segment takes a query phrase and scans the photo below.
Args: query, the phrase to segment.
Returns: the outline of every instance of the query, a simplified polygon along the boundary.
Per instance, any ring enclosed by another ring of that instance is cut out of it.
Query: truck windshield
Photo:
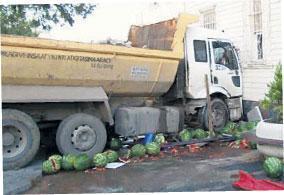
[[[238,66],[237,59],[234,52],[232,45],[229,43],[228,42],[214,41],[213,43],[212,41],[214,56],[215,64],[218,64],[223,65],[232,70],[234,70],[238,69]]]

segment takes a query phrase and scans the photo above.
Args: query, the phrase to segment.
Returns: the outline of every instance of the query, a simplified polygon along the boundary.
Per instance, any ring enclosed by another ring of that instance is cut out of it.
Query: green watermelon
[[[225,127],[224,127],[222,132],[228,134],[233,134],[234,132],[238,131],[238,129],[237,124],[232,122],[228,122]]]
[[[42,165],[42,169],[45,174],[50,174],[57,173],[60,169],[61,168],[59,162],[57,160],[51,159],[49,160],[44,161]]]
[[[76,157],[74,160],[74,166],[75,170],[80,171],[85,170],[91,167],[91,160],[87,154],[81,154],[77,156]]]
[[[202,129],[196,129],[193,134],[193,137],[197,139],[203,139],[207,137],[208,137],[209,133],[208,135],[208,132],[207,132]]]
[[[122,141],[118,138],[112,138],[109,144],[110,145],[110,149],[114,150],[118,150],[119,149],[122,147]]]
[[[107,158],[108,163],[109,163],[117,161],[119,156],[117,152],[112,150],[108,150],[103,153]]]
[[[57,154],[51,156],[47,159],[49,160],[53,159],[57,161],[58,161],[59,164],[62,165],[62,156]]]
[[[137,145],[132,146],[131,151],[130,153],[131,157],[141,157],[145,155],[146,151],[146,149],[144,145],[140,144],[135,144]]]
[[[70,170],[74,169],[74,162],[76,158],[76,155],[70,154],[66,155],[64,155],[62,159],[62,168],[65,170]]]
[[[146,152],[151,155],[158,155],[160,152],[160,145],[154,142],[150,142],[152,143],[146,144],[145,149],[146,147]]]
[[[156,135],[154,141],[155,142],[159,144],[160,145],[164,144],[166,141],[164,135],[161,133],[160,133]]]
[[[189,141],[191,138],[192,137],[190,131],[187,129],[185,129],[180,132],[179,133],[180,140],[184,142],[187,141]]]
[[[263,166],[264,170],[267,176],[273,178],[281,178],[283,174],[283,166],[281,160],[275,157],[269,157],[264,161]]]
[[[251,122],[247,122],[246,125],[247,130],[252,130],[256,128],[257,124],[257,122],[255,121],[249,121]]]
[[[93,160],[93,164],[97,167],[106,167],[104,166],[108,163],[108,159],[106,155],[102,153],[97,153],[96,155],[95,153]]]

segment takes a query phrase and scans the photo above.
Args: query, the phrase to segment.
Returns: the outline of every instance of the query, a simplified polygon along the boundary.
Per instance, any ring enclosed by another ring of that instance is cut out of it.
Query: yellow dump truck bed
[[[172,43],[172,51],[167,51],[129,47],[82,43],[67,41],[59,41],[46,39],[26,37],[2,35],[1,45],[2,44],[1,56],[2,72],[2,85],[37,85],[60,86],[102,86],[106,92],[113,95],[158,95],[166,92],[170,87],[174,81],[179,61],[183,56],[183,38],[187,24],[197,21],[197,17],[187,14],[181,14],[177,20],[176,29]]]

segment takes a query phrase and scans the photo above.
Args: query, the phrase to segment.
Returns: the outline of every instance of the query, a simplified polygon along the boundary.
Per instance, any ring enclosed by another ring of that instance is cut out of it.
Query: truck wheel
[[[211,102],[212,119],[213,123],[213,127],[215,131],[219,131],[224,128],[224,127],[229,119],[229,112],[227,106],[224,101],[218,98],[214,98]],[[206,105],[205,107],[201,108],[198,113],[198,117],[199,121],[203,128],[208,129],[209,129],[208,124],[208,110]]]
[[[17,110],[11,109],[4,109],[2,117],[2,133],[3,155],[3,169],[6,170],[13,169],[17,169],[22,167],[26,165],[33,159],[37,152],[39,148],[40,140],[40,134],[39,129],[37,125],[31,117],[23,112]]]
[[[99,119],[94,116],[83,113],[78,113],[70,116],[64,119],[60,124],[57,130],[56,137],[56,143],[59,150],[62,154],[79,154],[84,153],[88,154],[91,158],[95,153],[102,152],[106,144],[107,138],[106,130],[104,124]]]

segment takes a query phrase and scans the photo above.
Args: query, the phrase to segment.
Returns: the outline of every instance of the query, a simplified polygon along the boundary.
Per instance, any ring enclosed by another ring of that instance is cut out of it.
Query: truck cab
[[[213,101],[218,98],[227,105],[227,109],[225,108],[221,109],[220,101],[216,107],[217,111],[213,109],[213,118],[219,116],[222,124],[220,127],[223,126],[225,121],[229,119],[234,121],[240,119],[242,115],[242,82],[241,69],[237,54],[234,45],[226,35],[225,33],[197,27],[188,26],[186,32],[184,42],[186,84],[185,85],[185,97],[191,99],[191,104],[199,105],[195,109],[194,111],[199,111],[204,113],[204,109],[196,109],[198,107],[204,107],[204,101],[206,98],[206,90],[204,80],[204,75],[207,74],[209,82],[209,91]],[[228,118],[224,117],[228,111]]]

